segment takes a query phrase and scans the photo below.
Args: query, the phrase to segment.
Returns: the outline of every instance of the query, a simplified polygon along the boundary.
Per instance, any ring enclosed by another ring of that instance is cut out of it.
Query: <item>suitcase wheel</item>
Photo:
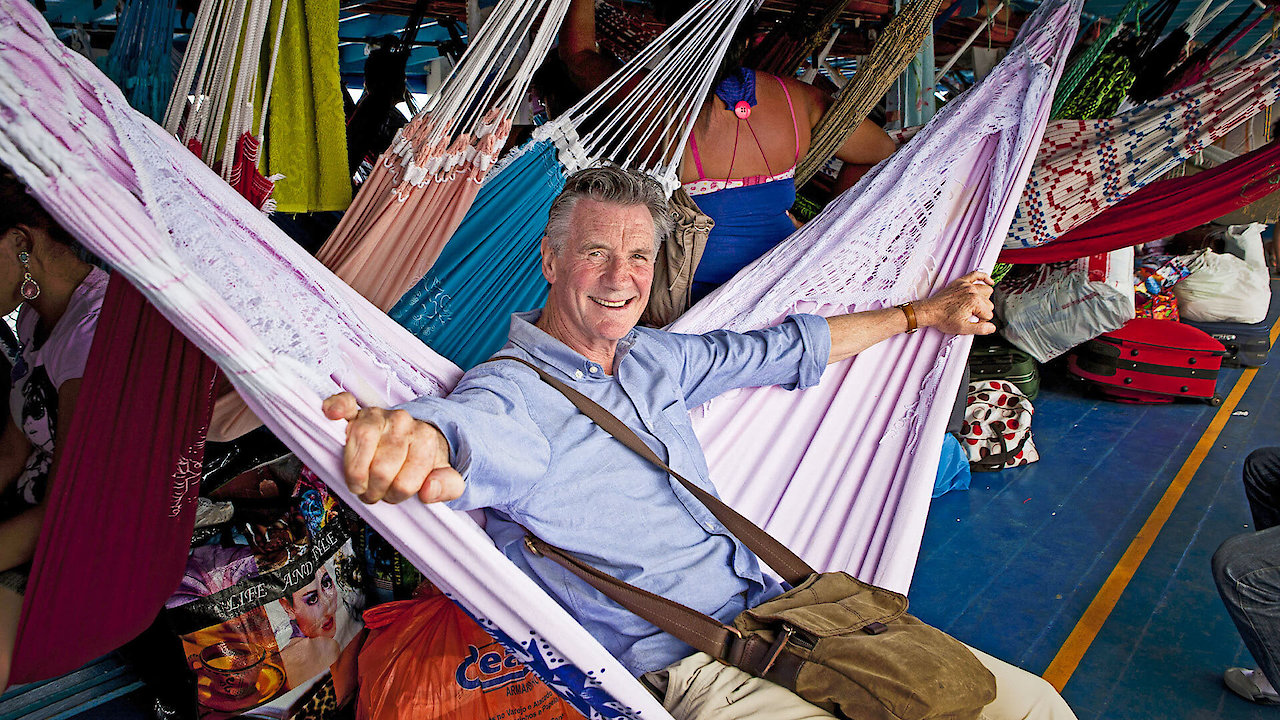
[[[1205,399],[1206,403],[1213,407],[1218,407],[1222,405],[1223,399],[1219,396],[1215,394],[1215,395]]]

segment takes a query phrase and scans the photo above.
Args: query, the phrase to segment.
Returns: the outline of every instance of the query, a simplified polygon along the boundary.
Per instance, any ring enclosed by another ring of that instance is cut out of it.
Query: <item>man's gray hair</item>
[[[551,205],[545,234],[557,256],[561,253],[569,235],[572,216],[577,203],[582,198],[626,206],[645,205],[650,213],[654,228],[654,251],[671,231],[673,222],[670,216],[665,192],[658,182],[646,174],[611,166],[601,166],[580,170],[569,177],[563,190]]]

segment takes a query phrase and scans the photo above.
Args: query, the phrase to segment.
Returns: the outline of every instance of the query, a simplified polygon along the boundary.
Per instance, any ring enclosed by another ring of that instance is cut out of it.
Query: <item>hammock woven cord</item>
[[[795,182],[797,187],[802,186],[833,156],[849,135],[866,117],[915,56],[916,52],[932,30],[932,22],[941,0],[915,0],[890,21],[864,62],[859,64],[854,76],[841,91],[813,130],[809,150],[796,167]]]
[[[349,210],[316,255],[322,262],[378,307],[387,310],[428,270],[469,209],[483,180],[505,144],[517,104],[522,100],[533,73],[548,51],[570,0],[504,0],[489,17],[430,103],[399,131],[392,144],[377,161],[373,172],[357,194]],[[521,59],[516,51],[539,17],[541,21],[528,53]],[[497,82],[519,61],[510,83]]]
[[[1067,68],[1055,94],[1051,118],[1055,119],[1059,118],[1062,107],[1091,70],[1108,45],[1123,27],[1125,21],[1131,13],[1139,13],[1146,5],[1146,0],[1130,0],[1108,26],[1101,36]]]
[[[1112,118],[1095,120],[1062,120],[1050,123],[1005,247],[1012,248],[1035,247],[1049,243],[1168,172],[1280,98],[1280,45],[1276,45],[1236,69],[1216,74],[1188,88],[1178,90]]]

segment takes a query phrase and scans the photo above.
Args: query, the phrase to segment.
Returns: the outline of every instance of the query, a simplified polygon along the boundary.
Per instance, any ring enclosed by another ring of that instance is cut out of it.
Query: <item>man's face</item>
[[[576,204],[571,219],[569,236],[558,255],[543,241],[543,272],[551,286],[545,312],[552,335],[583,355],[604,352],[610,355],[618,340],[626,336],[636,325],[647,304],[654,271],[654,228],[648,207],[641,205],[621,205],[584,199]]]

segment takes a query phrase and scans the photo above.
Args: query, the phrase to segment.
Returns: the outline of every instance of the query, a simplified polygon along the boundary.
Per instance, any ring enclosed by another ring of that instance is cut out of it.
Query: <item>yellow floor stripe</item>
[[[1258,372],[1252,368],[1245,370],[1213,418],[1211,422],[1153,511],[1042,676],[1060,691],[1064,688],[1125,590],[1204,459],[1212,448],[1239,401]],[[1272,346],[1280,333],[1280,319],[1271,328],[1270,337]]]

